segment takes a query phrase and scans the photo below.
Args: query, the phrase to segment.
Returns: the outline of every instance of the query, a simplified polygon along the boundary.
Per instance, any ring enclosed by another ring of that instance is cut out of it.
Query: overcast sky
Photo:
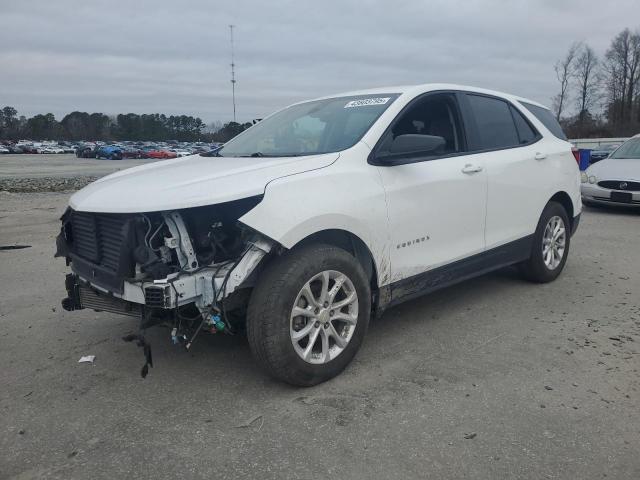
[[[229,24],[235,24],[238,121],[254,119],[295,101],[353,89],[432,82],[453,82],[507,91],[549,104],[558,86],[552,66],[574,40],[586,40],[602,55],[613,36],[625,27],[640,28],[640,0],[409,0],[378,1],[358,0],[285,1],[141,0],[0,0],[0,106],[12,105],[23,115],[52,112],[59,118],[73,110],[113,114],[126,112],[198,115],[206,121],[232,119],[230,68]]]

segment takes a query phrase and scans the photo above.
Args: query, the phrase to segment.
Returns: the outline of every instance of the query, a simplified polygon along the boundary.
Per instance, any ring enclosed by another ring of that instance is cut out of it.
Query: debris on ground
[[[89,363],[93,364],[96,357],[94,356],[96,355],[88,355],[86,356],[82,356],[78,362],[79,363]]]
[[[247,421],[238,425],[236,425],[236,428],[247,428],[254,424],[257,420],[262,419],[259,429],[263,427],[262,426],[264,422],[263,416],[262,414],[254,416]]]
[[[473,432],[472,433],[468,433],[464,435],[464,438],[467,439],[472,439],[476,437],[477,435],[477,433]]]

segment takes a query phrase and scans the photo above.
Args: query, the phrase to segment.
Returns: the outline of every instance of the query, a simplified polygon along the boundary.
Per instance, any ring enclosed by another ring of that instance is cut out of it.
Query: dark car
[[[23,153],[31,154],[35,154],[39,153],[38,151],[38,147],[32,144],[22,144],[21,147],[23,149]]]
[[[137,159],[144,158],[146,157],[146,153],[145,153],[140,149],[136,147],[126,146],[128,147],[123,147],[121,150],[123,159],[124,158],[130,158]]]
[[[617,144],[604,144],[594,148],[591,152],[590,163],[592,164],[597,162],[606,158],[616,149],[621,145]]]
[[[76,157],[81,158],[95,158],[96,156],[96,149],[94,146],[90,145],[81,145],[75,150]]]

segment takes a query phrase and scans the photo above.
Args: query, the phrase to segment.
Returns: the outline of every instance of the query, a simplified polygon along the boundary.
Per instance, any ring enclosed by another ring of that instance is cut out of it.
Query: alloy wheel
[[[353,282],[343,273],[333,270],[328,270],[319,273],[306,282],[299,292],[293,305],[290,317],[290,336],[294,349],[300,358],[309,363],[316,364],[324,364],[334,359],[344,351],[353,336],[356,327],[358,316],[358,297]]]
[[[545,266],[550,270],[555,270],[561,263],[565,253],[566,243],[566,228],[563,219],[559,216],[553,216],[546,225],[543,236],[542,243],[542,256]]]

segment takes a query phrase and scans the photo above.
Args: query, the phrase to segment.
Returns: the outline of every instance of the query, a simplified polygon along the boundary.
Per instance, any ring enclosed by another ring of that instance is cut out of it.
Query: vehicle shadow
[[[601,214],[613,214],[613,213],[631,217],[640,217],[640,206],[634,208],[621,206],[611,205],[588,204],[583,204],[583,210],[590,213]]]
[[[407,330],[420,332],[418,336],[426,335],[433,322],[446,322],[462,316],[473,317],[473,307],[487,301],[487,291],[498,300],[504,296],[505,292],[523,283],[515,268],[505,268],[498,271],[457,284],[407,302],[389,309],[379,318],[371,321],[365,344],[368,357],[381,355],[386,345],[406,342]],[[234,335],[215,334],[200,334],[189,351],[185,351],[184,347],[171,345],[169,329],[163,328],[153,328],[148,331],[147,339],[153,346],[157,368],[168,369],[168,376],[180,375],[193,378],[185,381],[194,385],[201,385],[200,377],[233,379],[230,388],[242,390],[256,384],[273,391],[287,392],[298,389],[266,376],[252,355],[244,332],[238,332]],[[198,372],[191,375],[184,372]]]
[[[369,335],[376,335],[376,330],[380,328],[386,328],[389,321],[406,323],[421,322],[428,322],[440,315],[446,315],[449,310],[471,311],[473,305],[482,300],[486,300],[488,291],[497,298],[501,297],[503,290],[513,288],[520,284],[527,283],[520,275],[515,267],[507,267],[473,278],[416,298],[391,308],[384,312],[381,317],[371,321]]]

